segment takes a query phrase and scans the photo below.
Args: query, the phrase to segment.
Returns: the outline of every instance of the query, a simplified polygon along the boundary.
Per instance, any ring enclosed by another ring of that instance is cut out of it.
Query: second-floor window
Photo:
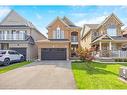
[[[57,28],[53,33],[53,38],[56,39],[64,39],[64,31],[62,31],[58,26]]]
[[[15,30],[4,30],[0,31],[0,40],[25,40],[26,35],[26,31],[21,31],[17,30],[19,31]]]
[[[71,42],[78,42],[78,32],[72,32],[71,35]]]
[[[111,25],[111,26],[107,28],[107,34],[110,36],[117,36],[117,32],[116,27],[115,25]]]

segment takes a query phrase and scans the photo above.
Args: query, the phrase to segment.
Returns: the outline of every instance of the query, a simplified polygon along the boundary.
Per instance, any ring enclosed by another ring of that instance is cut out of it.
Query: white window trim
[[[54,32],[53,30],[53,38],[56,39],[64,39],[64,31],[62,31],[58,26],[57,28]]]

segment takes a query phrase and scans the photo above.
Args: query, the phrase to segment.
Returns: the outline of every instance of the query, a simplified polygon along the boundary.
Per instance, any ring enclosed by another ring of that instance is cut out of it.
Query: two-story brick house
[[[1,21],[0,26],[0,49],[10,49],[15,50],[24,55],[27,61],[28,60],[33,60],[37,58],[38,54],[38,49],[36,44],[35,41],[42,39],[46,39],[46,37],[40,33],[32,23],[28,21],[17,13],[17,12],[13,10]]]
[[[113,13],[105,19],[102,23],[98,24],[85,24],[82,31],[81,36],[81,46],[84,48],[89,48],[93,47],[97,50],[94,53],[94,55],[96,55],[101,58],[116,58],[120,57],[118,58],[123,58],[127,57],[127,53],[124,48],[127,43],[127,38],[122,36],[122,31],[121,26],[122,28],[123,24],[119,18],[114,14]]]
[[[48,34],[48,39],[44,40],[39,40],[37,41],[38,47],[38,55],[39,59],[44,60],[69,60],[70,58],[71,57],[76,56],[76,50],[80,45],[80,34],[81,28],[77,26],[73,23],[66,17],[60,18],[61,17],[57,17],[56,19],[47,26]]]

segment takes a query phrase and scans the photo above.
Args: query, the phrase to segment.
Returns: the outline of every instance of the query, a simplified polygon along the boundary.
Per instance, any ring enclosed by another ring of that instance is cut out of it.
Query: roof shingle
[[[92,29],[97,29],[97,28],[99,24],[84,24],[87,26],[91,28]]]

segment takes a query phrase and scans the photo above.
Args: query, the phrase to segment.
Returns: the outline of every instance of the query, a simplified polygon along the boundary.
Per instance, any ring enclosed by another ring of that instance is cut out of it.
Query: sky
[[[34,6],[36,5],[31,6],[27,6],[23,5],[25,6],[0,6],[0,22],[12,9],[14,10],[22,16],[29,21],[30,21],[35,25],[38,30],[46,36],[47,36],[47,32],[48,32],[46,28],[57,16],[61,17],[65,16],[69,18],[75,25],[83,27],[82,26],[85,24],[90,24],[100,23],[108,16],[112,13],[116,14],[117,16],[125,25],[124,27],[127,26],[127,6],[73,6],[58,6],[53,5],[47,6],[41,5],[43,6]]]

